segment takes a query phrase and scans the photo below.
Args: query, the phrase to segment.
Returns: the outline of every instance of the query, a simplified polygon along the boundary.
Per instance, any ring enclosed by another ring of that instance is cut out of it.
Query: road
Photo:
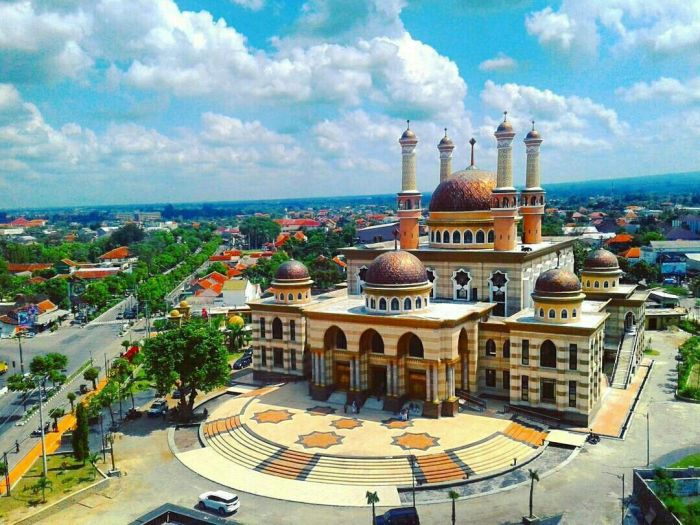
[[[68,376],[87,361],[91,359],[95,365],[105,369],[105,359],[113,359],[122,351],[121,342],[130,335],[119,335],[125,321],[116,319],[117,313],[123,310],[125,302],[130,299],[126,299],[83,328],[66,324],[55,332],[42,333],[31,339],[22,338],[22,350],[25,372],[29,370],[29,363],[33,357],[51,352],[60,352],[68,357]],[[38,414],[34,414],[24,426],[16,426],[24,412],[22,394],[9,392],[0,397],[0,454],[6,450],[14,449],[15,439],[21,443],[29,439],[30,432],[38,426]],[[0,388],[5,386],[8,375],[20,372],[20,359],[17,339],[1,339],[0,344],[0,359],[5,360],[10,366],[9,372],[0,379]],[[69,390],[77,390],[80,383],[86,383],[80,374],[69,384],[64,385],[62,389],[48,401],[45,415],[52,407],[68,405],[66,394]],[[27,408],[39,402],[38,390],[27,396],[26,402]],[[135,339],[142,337],[142,321],[129,330]]]

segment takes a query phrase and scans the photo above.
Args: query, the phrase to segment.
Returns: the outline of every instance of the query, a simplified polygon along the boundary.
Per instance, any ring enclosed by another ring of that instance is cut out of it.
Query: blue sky
[[[700,111],[700,1],[674,0],[573,0],[569,1],[481,0],[311,0],[307,1],[255,0],[0,0],[0,207],[248,199],[394,192],[400,185],[400,153],[397,140],[409,118],[418,136],[418,179],[421,190],[431,191],[438,181],[437,143],[445,126],[456,143],[454,169],[466,166],[468,138],[477,138],[477,164],[495,170],[494,129],[506,109],[518,132],[514,153],[515,183],[524,181],[524,136],[533,118],[545,141],[542,148],[543,183],[697,170],[699,165]]]

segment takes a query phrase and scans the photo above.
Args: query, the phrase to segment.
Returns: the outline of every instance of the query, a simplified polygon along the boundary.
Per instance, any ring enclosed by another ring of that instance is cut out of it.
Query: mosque
[[[540,183],[539,154],[543,139],[533,126],[524,139],[527,160],[524,190],[514,188],[512,169],[512,146],[516,133],[506,117],[495,130],[498,152],[496,174],[475,167],[473,138],[470,167],[452,173],[453,141],[446,135],[438,142],[440,182],[431,197],[426,221],[428,236],[419,236],[419,223],[423,217],[422,196],[416,185],[416,151],[419,139],[409,125],[399,139],[402,157],[402,185],[396,199],[400,226],[397,241],[346,248],[347,288],[312,297],[310,274],[302,263],[292,260],[280,265],[272,285],[274,296],[250,303],[253,324],[254,372],[255,378],[308,379],[310,397],[395,412],[409,405],[429,418],[455,416],[461,400],[489,397],[502,400],[513,410],[530,411],[576,425],[588,425],[597,412],[606,388],[626,388],[641,359],[646,293],[619,281],[621,273],[615,255],[599,248],[588,254],[580,277],[574,274],[573,238],[542,238],[545,193]]]

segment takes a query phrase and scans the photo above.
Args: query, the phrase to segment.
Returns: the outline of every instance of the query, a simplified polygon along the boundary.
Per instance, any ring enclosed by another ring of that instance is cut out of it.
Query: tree
[[[92,465],[93,469],[93,480],[95,479],[97,471],[97,467],[96,465],[99,460],[100,455],[98,455],[100,454],[96,452],[94,453],[90,453],[88,457],[87,456],[87,461]]]
[[[74,411],[74,403],[77,397],[75,393],[73,392],[68,392],[67,397],[71,407],[71,413],[75,412]]]
[[[112,406],[119,398],[118,386],[114,381],[109,381],[96,397],[99,399],[100,406],[109,410],[112,425],[115,424],[114,414]]]
[[[83,378],[88,381],[91,381],[93,389],[94,391],[97,387],[96,381],[99,375],[99,369],[95,367],[90,367],[84,371]]]
[[[459,497],[459,493],[454,490],[450,490],[448,493],[448,497],[451,499],[452,505],[452,512],[451,517],[452,525],[455,525],[456,521],[456,501]]]
[[[229,351],[233,353],[239,352],[244,345],[246,345],[250,338],[250,333],[246,330],[245,321],[240,316],[234,315],[228,319],[226,324],[229,346]]]
[[[45,493],[47,489],[51,490],[54,484],[42,473],[40,477],[32,487],[32,492],[37,495],[40,490],[42,494],[42,503],[46,503]]]
[[[308,268],[310,277],[314,282],[315,286],[322,289],[328,289],[332,287],[336,284],[343,281],[344,277],[337,264],[330,259],[325,257],[317,257],[308,264]]]
[[[582,241],[576,240],[573,244],[574,266],[574,272],[578,273],[582,270],[584,262],[588,253],[587,247]]]
[[[110,454],[112,466],[112,471],[116,470],[115,464],[114,449],[114,445],[115,439],[114,434],[110,432],[106,437],[106,441],[109,443],[110,447]]]
[[[255,284],[260,284],[263,289],[268,288],[277,270],[281,264],[289,259],[288,255],[283,250],[275,253],[272,257],[259,259],[256,264],[245,269],[243,273],[243,276]]]
[[[175,386],[180,394],[178,409],[180,421],[186,421],[191,418],[194,402],[199,391],[208,392],[215,388],[226,384],[229,374],[226,349],[223,343],[223,335],[218,329],[198,320],[191,320],[183,325],[163,333],[145,342],[143,353],[144,357],[143,365],[146,372],[154,381],[158,392],[168,392]]]
[[[118,394],[120,417],[122,417],[122,401],[128,385],[131,381],[132,377],[132,368],[128,360],[124,358],[117,358],[112,363],[110,370],[110,378],[117,384],[118,390]],[[132,402],[132,408],[135,408],[133,393],[131,394]]]
[[[533,502],[534,486],[535,482],[539,482],[538,470],[528,469],[528,475],[531,482],[529,497],[529,516],[530,518],[534,517],[533,512]]]
[[[10,391],[22,392],[23,396],[23,404],[26,412],[26,396],[27,392],[35,388],[36,386],[32,378],[30,377],[26,377],[21,374],[13,374],[7,378],[7,386]]]
[[[89,447],[89,429],[87,409],[83,403],[79,403],[76,408],[76,427],[72,435],[72,441],[73,455],[76,461],[80,461],[84,464],[90,452]]]
[[[379,498],[376,491],[372,492],[368,491],[366,493],[367,504],[372,506],[372,524],[374,524],[376,519],[375,508],[375,504],[379,503]]]
[[[61,372],[68,366],[68,357],[62,354],[54,352],[41,356],[34,357],[30,363],[30,372],[35,375],[43,377],[48,376],[54,386],[59,383],[65,380],[65,375]]]
[[[105,306],[108,302],[111,296],[106,284],[100,281],[89,284],[81,298],[85,303],[98,308]]]
[[[138,225],[134,223],[128,223],[112,233],[110,237],[109,246],[113,248],[121,246],[128,246],[133,243],[138,242],[143,240],[145,236],[144,230]]]
[[[54,426],[57,427],[58,425],[58,419],[62,417],[65,413],[64,409],[60,407],[56,407],[49,411],[49,412],[48,416],[52,419],[54,420]]]
[[[240,231],[249,241],[250,248],[260,248],[264,243],[274,241],[281,231],[281,226],[268,217],[248,217],[240,223]]]

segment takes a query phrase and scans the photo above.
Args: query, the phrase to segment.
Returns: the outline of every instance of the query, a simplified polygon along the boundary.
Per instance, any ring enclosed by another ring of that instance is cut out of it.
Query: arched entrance
[[[624,325],[625,332],[633,332],[635,329],[635,318],[633,313],[631,312],[627,312],[625,316]]]
[[[327,358],[331,356],[333,360],[333,382],[337,390],[346,391],[350,389],[351,376],[349,359],[337,358],[333,353],[334,350],[347,350],[347,340],[344,331],[336,326],[330,326],[324,335],[324,348]]]
[[[458,353],[460,358],[461,370],[461,389],[469,391],[469,366],[468,343],[468,338],[466,329],[463,328],[460,332],[458,342]]]
[[[387,368],[383,361],[372,357],[374,356],[383,355],[385,351],[383,338],[375,329],[368,329],[360,336],[360,358],[362,362],[368,363],[367,374],[368,389],[370,394],[380,399],[387,394],[388,381]]]
[[[409,399],[425,401],[427,394],[426,369],[422,366],[418,366],[413,362],[407,361],[405,373],[406,393]],[[397,353],[400,358],[408,358],[409,360],[422,359],[424,355],[424,348],[421,339],[415,334],[408,332],[399,339],[397,347]]]

